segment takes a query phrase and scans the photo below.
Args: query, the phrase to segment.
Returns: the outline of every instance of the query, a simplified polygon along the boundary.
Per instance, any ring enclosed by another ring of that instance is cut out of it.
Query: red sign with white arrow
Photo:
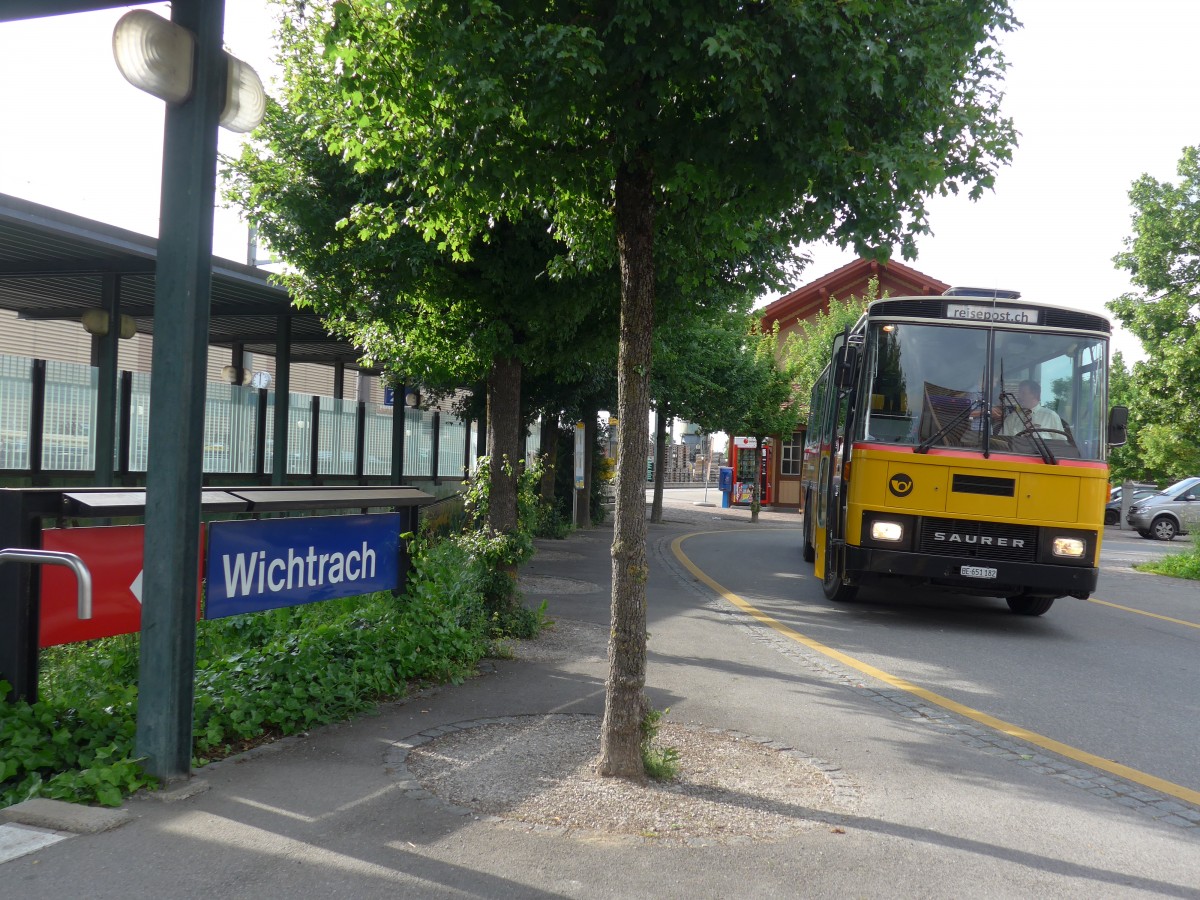
[[[42,549],[71,552],[79,556],[90,571],[93,588],[93,619],[81,621],[77,615],[77,588],[75,576],[68,568],[44,565],[41,570],[40,621],[39,644],[43,647],[138,632],[141,620],[144,525],[87,528],[49,529],[42,531]],[[204,530],[202,525],[199,556],[197,562],[197,618],[200,610]]]

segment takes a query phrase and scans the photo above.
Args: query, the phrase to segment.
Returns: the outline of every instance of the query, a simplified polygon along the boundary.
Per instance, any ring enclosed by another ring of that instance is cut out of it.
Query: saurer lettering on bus
[[[934,541],[986,545],[991,545],[1002,547],[1023,548],[1026,542],[1022,539],[973,535],[960,535],[956,533],[934,532]]]
[[[296,588],[309,588],[375,578],[376,554],[364,540],[361,551],[317,553],[315,546],[309,546],[306,553],[296,554],[296,548],[288,548],[286,557],[278,554],[268,561],[266,551],[222,555],[226,597],[233,598],[270,592],[275,593]]]

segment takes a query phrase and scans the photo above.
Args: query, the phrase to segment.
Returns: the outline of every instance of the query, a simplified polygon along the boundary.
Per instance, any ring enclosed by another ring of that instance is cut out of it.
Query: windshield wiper
[[[1056,458],[1034,424],[1030,412],[1021,407],[1014,395],[1008,392],[1002,392],[1000,398],[1002,406],[1007,403],[1012,406],[1019,417],[1025,429],[1029,434],[1043,461],[1047,464],[1053,465],[1057,464]]]
[[[974,409],[983,407],[986,403],[982,398],[972,402],[949,420],[939,429],[922,442],[913,451],[917,453],[927,453],[932,446],[936,442],[952,429],[967,420]]]

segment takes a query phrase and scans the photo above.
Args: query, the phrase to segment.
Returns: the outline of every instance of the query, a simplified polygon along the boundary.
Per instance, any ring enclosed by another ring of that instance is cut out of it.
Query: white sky
[[[1129,185],[1142,173],[1172,181],[1183,146],[1200,143],[1194,40],[1200,32],[1200,2],[1182,0],[1015,0],[1014,9],[1025,27],[1006,40],[1009,63],[1005,107],[1023,136],[1012,165],[1001,171],[995,192],[973,204],[963,198],[935,199],[930,207],[933,236],[920,241],[914,267],[948,283],[1018,289],[1028,298],[1104,312],[1104,303],[1129,289],[1127,278],[1110,263],[1130,231]],[[124,10],[115,10],[0,25],[0,191],[143,233],[157,234],[163,115],[161,102],[126,84],[111,57],[111,29]],[[265,0],[227,0],[226,44],[231,53],[256,67],[270,92],[273,23]],[[233,210],[217,210],[213,252],[234,260],[246,259],[246,230]],[[833,247],[817,247],[803,281],[813,280],[853,258]],[[234,153],[241,137],[221,131],[221,150]],[[1122,334],[1116,347],[1141,355],[1135,340]],[[165,3],[149,5],[168,16]]]

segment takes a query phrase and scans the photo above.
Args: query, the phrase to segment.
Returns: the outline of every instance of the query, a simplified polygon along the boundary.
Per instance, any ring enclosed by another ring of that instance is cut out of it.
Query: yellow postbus
[[[1107,406],[1108,347],[1112,324],[1104,317],[1074,309],[1022,301],[1016,292],[954,287],[943,296],[887,298],[873,302],[854,327],[833,339],[828,365],[813,389],[803,465],[804,518],[803,551],[830,600],[851,600],[860,585],[892,580],[1006,599],[1013,613],[1043,615],[1058,596],[1088,597],[1095,588],[1108,482],[1107,449],[1124,442],[1127,409]]]

